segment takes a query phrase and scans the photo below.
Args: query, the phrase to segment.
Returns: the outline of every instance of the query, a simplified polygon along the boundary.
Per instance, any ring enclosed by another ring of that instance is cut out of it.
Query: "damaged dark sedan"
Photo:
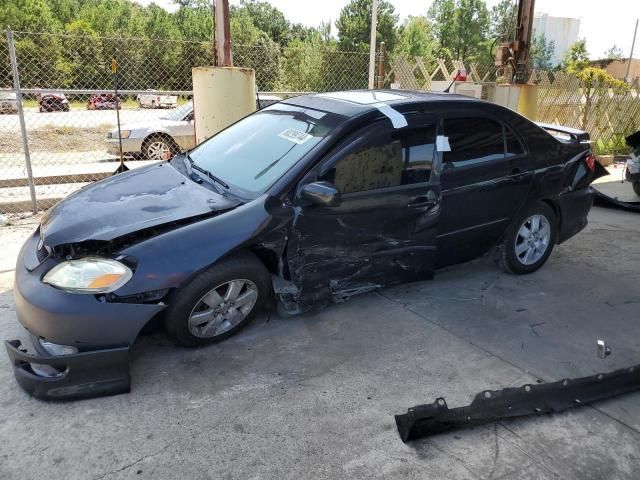
[[[16,267],[15,300],[18,319],[30,334],[34,348],[28,349],[17,339],[5,343],[19,385],[39,398],[76,398],[129,391],[128,351],[141,331],[150,322],[161,321],[178,345],[193,347],[220,341],[240,331],[260,309],[277,305],[282,312],[292,314],[391,284],[432,278],[436,269],[473,259],[496,247],[499,266],[514,274],[527,274],[543,266],[553,248],[585,227],[593,198],[589,183],[600,174],[584,132],[556,127],[543,128],[506,108],[459,95],[398,91],[356,91],[301,96],[275,104],[237,122],[190,151],[163,163],[122,173],[82,189],[51,209],[21,250]],[[556,128],[565,138],[554,137],[546,130]]]

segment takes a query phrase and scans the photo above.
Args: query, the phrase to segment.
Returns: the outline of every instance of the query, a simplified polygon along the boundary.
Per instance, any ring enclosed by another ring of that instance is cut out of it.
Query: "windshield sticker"
[[[300,145],[304,143],[313,137],[313,136],[301,131],[291,128],[285,130],[278,134],[279,137]]]

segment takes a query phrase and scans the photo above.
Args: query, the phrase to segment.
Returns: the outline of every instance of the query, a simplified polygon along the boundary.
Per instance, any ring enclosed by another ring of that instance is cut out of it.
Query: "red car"
[[[91,110],[102,109],[112,109],[121,108],[121,99],[113,94],[94,94],[89,97],[87,104],[87,109]]]
[[[38,94],[39,111],[42,112],[63,111],[68,112],[70,107],[68,100],[63,93],[46,93],[44,94]]]

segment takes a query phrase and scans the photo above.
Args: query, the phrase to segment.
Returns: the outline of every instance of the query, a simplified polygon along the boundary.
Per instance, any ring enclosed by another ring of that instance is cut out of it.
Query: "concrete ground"
[[[0,360],[0,479],[68,478],[75,479],[351,478],[544,479],[640,479],[640,392],[559,414],[510,420],[403,444],[398,436],[392,415],[444,395],[451,408],[468,403],[478,391],[591,374],[640,363],[640,215],[594,207],[587,230],[557,248],[541,271],[527,276],[512,276],[499,272],[489,257],[437,273],[435,281],[408,284],[365,295],[316,313],[288,319],[263,315],[241,334],[218,345],[198,350],[177,349],[163,333],[144,337],[133,347],[131,394],[67,403],[45,403],[28,397],[15,383],[8,362]],[[14,317],[11,289],[14,259],[20,244],[33,228],[33,221],[0,228],[0,337],[24,336]],[[597,338],[606,339],[614,353],[604,361],[595,357]]]

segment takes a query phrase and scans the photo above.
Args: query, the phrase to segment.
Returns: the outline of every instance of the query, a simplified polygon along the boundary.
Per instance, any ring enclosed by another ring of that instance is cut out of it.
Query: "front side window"
[[[451,151],[444,153],[443,158],[444,166],[454,167],[465,166],[505,158],[505,151],[502,125],[487,118],[472,118],[446,119],[444,125],[444,133],[448,138]]]
[[[207,170],[228,184],[242,196],[255,196],[264,192],[313,148],[321,142],[337,127],[346,120],[340,115],[281,103],[280,102],[248,116],[202,143],[189,153],[195,164]]]
[[[425,182],[429,182],[435,149],[435,125],[406,130],[394,130],[378,125],[369,131],[363,141],[359,142],[354,148],[318,179],[331,182],[344,194]]]

